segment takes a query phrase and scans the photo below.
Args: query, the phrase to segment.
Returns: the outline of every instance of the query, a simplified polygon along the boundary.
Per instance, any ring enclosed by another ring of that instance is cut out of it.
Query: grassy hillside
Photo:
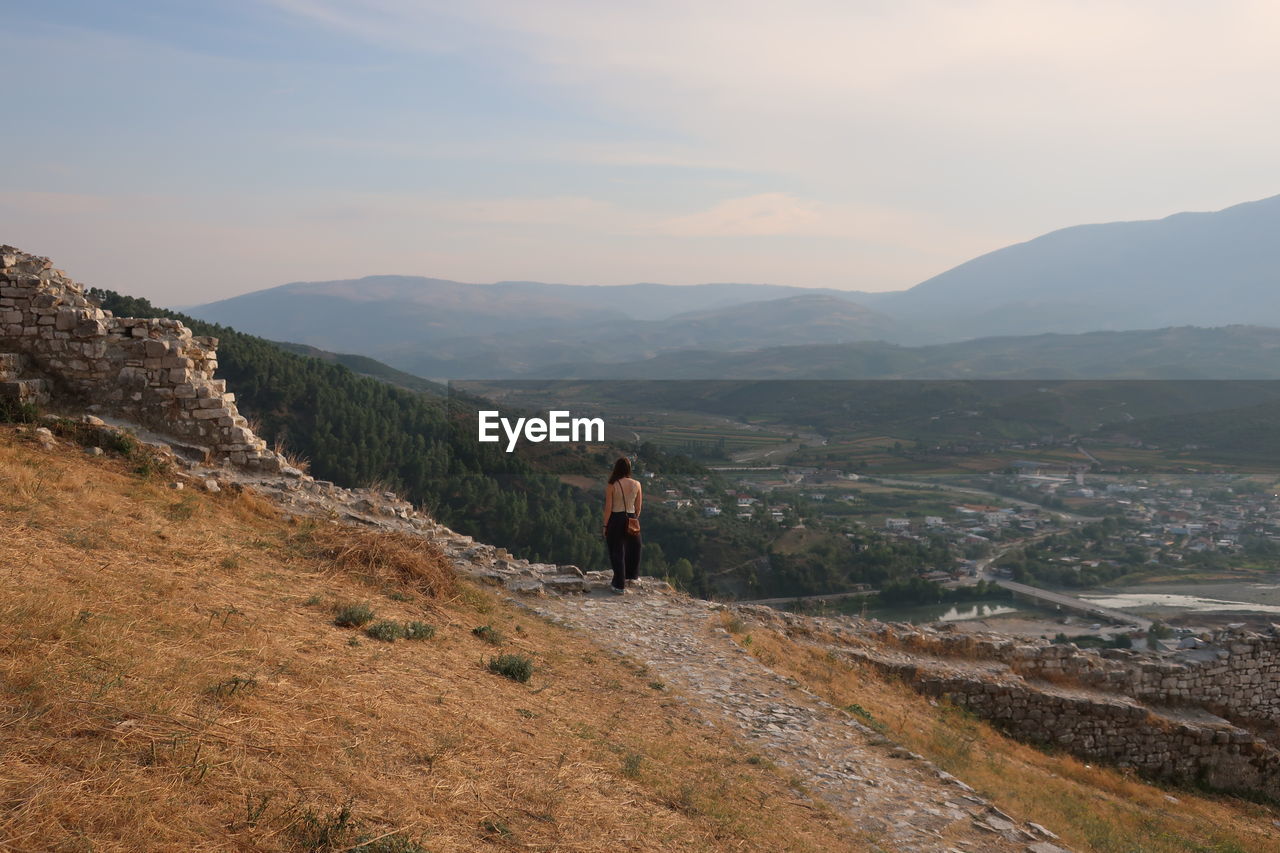
[[[586,638],[512,609],[451,574],[423,542],[281,519],[272,507],[247,494],[174,491],[163,476],[142,477],[117,456],[90,459],[69,446],[47,451],[5,426],[0,429],[0,778],[0,848],[19,851],[247,850],[388,853],[495,850],[847,850],[861,847],[831,814],[798,798],[787,775],[696,718],[644,669],[602,651]],[[390,643],[333,622],[348,604],[367,604],[380,620],[430,625],[434,636]],[[532,661],[532,678],[524,684],[490,672],[486,662],[504,653]],[[473,631],[486,624],[496,645]]]

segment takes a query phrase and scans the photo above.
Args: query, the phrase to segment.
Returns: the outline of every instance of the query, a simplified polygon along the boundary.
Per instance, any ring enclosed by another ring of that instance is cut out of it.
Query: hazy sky
[[[177,306],[294,281],[401,272],[474,281],[525,279],[579,283],[749,281],[875,290],[905,288],[977,254],[1066,225],[1214,209],[1280,192],[1280,4],[1270,0],[789,0],[453,0],[0,0],[6,27],[0,240],[50,257],[76,279]]]

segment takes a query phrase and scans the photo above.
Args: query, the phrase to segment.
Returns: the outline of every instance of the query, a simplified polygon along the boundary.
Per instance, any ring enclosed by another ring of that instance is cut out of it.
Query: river
[[[937,621],[952,622],[980,619],[1007,614],[1028,611],[1027,607],[1015,601],[1004,599],[998,601],[974,602],[967,602],[956,604],[942,603],[938,604],[880,608],[869,610],[866,616],[884,621],[924,624]]]

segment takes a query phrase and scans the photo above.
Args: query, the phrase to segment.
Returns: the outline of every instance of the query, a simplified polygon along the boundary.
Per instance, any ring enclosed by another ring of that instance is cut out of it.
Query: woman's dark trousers
[[[625,589],[625,580],[636,580],[639,576],[639,565],[642,543],[640,535],[632,536],[626,532],[627,518],[636,517],[632,513],[612,512],[606,528],[606,543],[613,571],[612,586],[618,589]]]

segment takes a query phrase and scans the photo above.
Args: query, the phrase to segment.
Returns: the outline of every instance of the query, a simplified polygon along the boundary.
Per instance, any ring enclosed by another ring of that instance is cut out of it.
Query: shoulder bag
[[[628,517],[626,529],[627,534],[634,537],[640,535],[641,529],[640,521],[638,517]],[[623,502],[622,504],[624,511],[626,506],[625,497],[625,491],[621,484],[621,479],[617,483]]]

